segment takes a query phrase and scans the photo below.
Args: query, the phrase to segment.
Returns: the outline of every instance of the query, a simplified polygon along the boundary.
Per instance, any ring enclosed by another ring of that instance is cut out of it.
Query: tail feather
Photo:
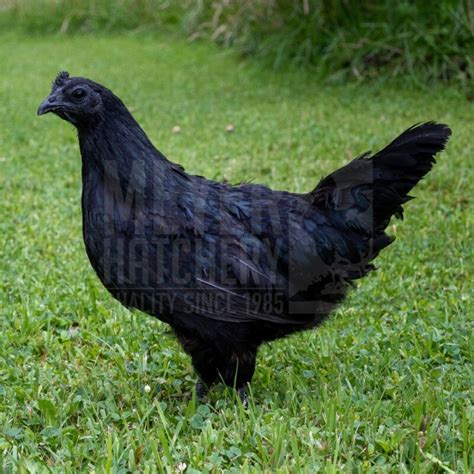
[[[332,212],[332,221],[345,228],[362,234],[384,242],[386,247],[389,242],[383,238],[383,232],[393,215],[403,217],[403,205],[411,199],[408,194],[413,188],[431,169],[435,161],[434,155],[443,150],[451,134],[448,126],[431,122],[411,126],[387,146],[373,156],[367,153],[357,158],[347,165],[337,170],[322,180],[311,194],[315,206]]]

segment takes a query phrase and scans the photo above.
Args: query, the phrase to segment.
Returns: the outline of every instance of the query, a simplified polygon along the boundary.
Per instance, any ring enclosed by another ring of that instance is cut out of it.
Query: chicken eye
[[[73,99],[78,101],[82,100],[85,96],[86,95],[86,91],[83,89],[76,89],[71,94]]]

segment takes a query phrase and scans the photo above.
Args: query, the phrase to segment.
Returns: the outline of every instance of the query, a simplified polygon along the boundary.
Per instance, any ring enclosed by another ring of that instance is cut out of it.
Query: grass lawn
[[[0,36],[0,264],[0,472],[189,472],[338,472],[342,470],[358,472],[467,472],[473,468],[472,339],[472,311],[469,300],[472,289],[472,217],[468,200],[472,177],[474,107],[452,87],[416,91],[403,84],[324,86],[308,73],[276,73],[238,60],[214,47],[151,36],[105,37],[23,37],[11,35]],[[114,90],[128,105],[159,149],[190,172],[235,182],[249,179],[283,189],[302,192],[311,189],[321,176],[368,149],[376,150],[415,122],[432,119],[450,124],[454,137],[430,174],[415,190],[416,200],[407,205],[405,222],[393,221],[390,231],[398,240],[376,260],[379,270],[361,282],[335,316],[320,329],[273,343],[260,350],[249,410],[243,410],[230,390],[215,388],[208,403],[199,406],[191,395],[196,378],[189,361],[163,324],[145,315],[124,310],[102,287],[88,263],[82,243],[80,204],[80,156],[73,128],[55,117],[36,118],[37,105],[48,94],[51,80],[59,69],[93,78]],[[235,125],[235,133],[225,133],[227,124]],[[179,135],[170,132],[174,125],[182,127]]]

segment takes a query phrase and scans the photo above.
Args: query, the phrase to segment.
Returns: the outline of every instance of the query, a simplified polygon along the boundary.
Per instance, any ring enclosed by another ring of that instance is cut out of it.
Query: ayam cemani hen
[[[452,131],[445,125],[431,122],[411,127],[375,155],[364,154],[326,177],[310,193],[302,194],[272,190],[265,186],[252,184],[230,185],[187,174],[182,167],[169,161],[156,149],[120,99],[104,86],[85,78],[70,76],[62,71],[54,81],[51,93],[38,109],[39,116],[50,111],[77,127],[82,163],[82,194],[83,236],[88,257],[95,271],[108,291],[125,306],[142,310],[169,324],[192,361],[200,379],[196,387],[198,396],[203,396],[208,387],[219,381],[236,388],[244,401],[246,384],[251,381],[255,368],[257,350],[262,343],[319,325],[342,300],[351,284],[373,269],[372,260],[394,240],[384,232],[393,215],[402,217],[402,205],[411,199],[407,194],[432,167],[435,154],[443,149]]]

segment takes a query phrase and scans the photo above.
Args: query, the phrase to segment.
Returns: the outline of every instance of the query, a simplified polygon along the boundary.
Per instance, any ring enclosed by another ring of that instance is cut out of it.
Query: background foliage
[[[189,39],[208,38],[223,46],[232,46],[243,55],[255,56],[275,67],[291,64],[314,68],[333,80],[350,77],[358,79],[386,76],[408,75],[418,82],[424,82],[457,80],[465,84],[473,78],[474,30],[474,2],[470,0],[442,0],[435,2],[403,0],[395,2],[387,0],[120,0],[10,0],[4,5],[0,20],[4,27],[12,24],[29,32],[54,33],[131,30],[182,31]]]

